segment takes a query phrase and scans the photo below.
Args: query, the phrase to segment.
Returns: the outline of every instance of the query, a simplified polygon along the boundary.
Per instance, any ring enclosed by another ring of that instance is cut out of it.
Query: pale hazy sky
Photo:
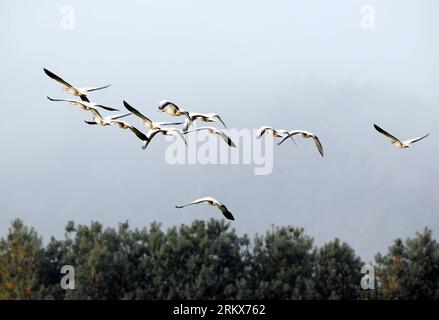
[[[11,220],[18,217],[37,229],[47,240],[51,235],[62,237],[67,220],[85,224],[97,219],[110,227],[128,219],[132,227],[141,227],[155,220],[167,226],[191,222],[197,218],[219,217],[215,209],[202,206],[176,210],[174,206],[209,194],[225,202],[236,217],[233,227],[240,233],[263,233],[274,224],[302,227],[320,244],[338,237],[351,245],[367,261],[378,251],[385,251],[395,238],[411,236],[426,226],[439,233],[438,151],[439,45],[437,41],[439,4],[436,0],[366,1],[201,1],[4,1],[0,3],[2,116],[0,120],[0,235],[5,236]],[[168,165],[163,155],[169,143],[160,138],[144,152],[132,134],[119,129],[88,126],[82,122],[89,114],[66,104],[48,102],[45,96],[68,97],[42,70],[44,66],[73,83],[84,86],[112,84],[110,88],[91,95],[94,101],[121,109],[124,98],[158,121],[175,120],[155,111],[159,99],[169,99],[193,111],[220,113],[230,128],[255,128],[264,125],[290,129],[307,129],[318,134],[325,148],[325,157],[321,159],[312,143],[298,139],[299,147],[282,146],[275,149],[274,172],[267,176],[254,176],[252,166]],[[431,132],[431,136],[407,150],[396,150],[372,128],[375,122],[403,139]],[[361,29],[361,7],[372,4],[376,12],[375,30],[367,31]],[[65,7],[74,9],[74,30],[62,28]],[[154,180],[157,186],[173,186],[169,192],[151,185]]]

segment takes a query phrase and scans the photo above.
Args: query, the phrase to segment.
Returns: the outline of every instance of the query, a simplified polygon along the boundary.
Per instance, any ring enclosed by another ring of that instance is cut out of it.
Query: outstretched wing
[[[229,136],[226,135],[223,131],[219,130],[219,134],[224,141],[231,147],[236,147],[236,146],[232,140],[231,140]]]
[[[112,85],[111,84],[107,85],[99,87],[90,87],[80,88],[81,91],[89,92],[103,89],[107,88]]]
[[[224,128],[228,129],[227,128],[225,124],[219,115],[216,114],[211,117],[218,119],[219,123],[220,121],[224,127]]]
[[[66,86],[67,87],[73,87],[73,86],[64,80],[60,77],[48,70],[44,68],[43,67],[44,72],[51,78]]]
[[[211,131],[212,129],[212,127],[200,127],[196,128],[192,130],[188,131],[184,131],[183,134],[187,134],[193,132],[201,131],[203,130],[207,130]]]
[[[313,139],[318,150],[322,157],[323,157],[323,148],[321,143],[317,136],[313,136]]]
[[[219,205],[218,207],[219,209],[222,213],[226,219],[231,220],[235,220],[234,217],[231,212],[227,209],[225,205]]]
[[[131,115],[131,113],[127,113],[123,114],[120,114],[112,116],[107,117],[107,119],[111,121],[111,120],[115,120]]]
[[[282,136],[279,137],[282,137],[288,134],[288,131],[284,129],[279,129],[275,131]],[[297,144],[293,137],[294,136],[290,136],[291,140],[293,141],[296,146],[297,146]]]
[[[98,118],[103,119],[101,115],[98,110],[97,110],[94,108],[90,108],[90,110],[94,116]]]
[[[213,200],[209,197],[203,197],[205,198],[201,198],[193,201],[187,204],[179,206],[176,205],[175,207],[178,208],[184,208],[184,207],[192,205],[201,203],[211,201]]]
[[[137,116],[143,120],[147,121],[148,123],[152,123],[150,119],[145,116],[140,112],[125,101],[123,101],[123,103],[126,109]]]
[[[176,125],[180,125],[184,123],[185,122],[154,122],[156,126],[160,126],[159,127],[163,126]]]
[[[113,108],[104,106],[104,105],[99,104],[95,104],[96,107],[99,107],[109,111],[120,111],[117,109]]]
[[[66,102],[75,103],[82,104],[83,101],[81,101],[70,99],[55,99],[48,96],[46,97],[51,101],[62,101]]]
[[[144,146],[143,144],[142,149],[146,149],[152,139],[157,133],[161,132],[161,130],[159,129],[152,129],[148,131],[146,135],[146,140],[144,140]]]
[[[291,137],[300,133],[302,132],[299,130],[294,130],[289,132],[280,140],[282,141],[278,142],[278,145],[282,144],[284,141]]]
[[[410,144],[416,142],[425,138],[429,136],[429,133],[425,135],[424,136],[408,140],[407,140],[402,143],[406,144]]]
[[[185,118],[183,129],[183,132],[187,132],[190,125],[192,124],[193,120],[188,119],[190,118]]]
[[[143,141],[147,141],[148,139],[145,134],[144,134],[136,128],[134,126],[130,126],[129,128],[139,139]]]
[[[379,132],[389,138],[393,141],[397,142],[399,141],[400,143],[400,140],[389,133],[375,124],[374,123],[374,128]]]

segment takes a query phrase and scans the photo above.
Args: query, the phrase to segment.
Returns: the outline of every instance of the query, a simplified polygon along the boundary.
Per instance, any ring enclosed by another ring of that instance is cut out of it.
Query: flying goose
[[[164,112],[170,115],[175,116],[179,116],[183,115],[189,118],[189,112],[179,107],[175,104],[172,102],[165,100],[161,100],[159,103],[159,105],[157,111],[160,112]]]
[[[236,147],[236,146],[232,140],[222,131],[219,129],[212,127],[200,127],[193,130],[184,132],[183,133],[185,134],[198,131],[205,130],[209,131],[209,133],[218,135],[231,147]]]
[[[126,122],[118,120],[112,119],[114,120],[110,120],[110,123],[115,126],[122,129],[129,129],[141,140],[145,142],[148,140],[147,136],[140,131],[132,125]]]
[[[187,148],[187,143],[185,137],[184,139],[183,133],[180,129],[174,128],[156,128],[148,131],[146,138],[147,138],[144,142],[144,146],[143,144],[142,149],[146,149],[149,143],[152,139],[155,136],[159,133],[163,134],[164,135],[180,137],[184,142]]]
[[[234,217],[231,212],[227,209],[225,205],[215,199],[211,197],[205,197],[196,200],[192,202],[185,205],[179,206],[174,206],[177,208],[183,208],[187,206],[202,203],[204,202],[212,206],[216,206],[222,213],[226,219],[230,220],[234,220]]]
[[[289,133],[287,132],[289,131],[282,129],[274,129],[271,127],[267,126],[263,126],[257,130],[257,138],[260,139],[264,134],[267,135],[272,135],[273,137],[277,137],[282,138]],[[296,145],[297,145],[293,137],[291,135],[290,139],[291,138]]]
[[[69,99],[56,99],[48,97],[47,98],[51,101],[63,101],[71,103],[71,104],[79,107],[84,110],[91,110],[92,108],[96,108],[98,107],[106,110],[113,111],[118,111],[120,110],[104,106],[100,104],[92,103],[93,102],[75,100]]]
[[[199,120],[205,122],[215,122],[218,120],[225,127],[223,128],[227,128],[225,124],[219,115],[214,113],[207,113],[203,114],[201,113],[189,112],[184,122],[183,132],[187,131],[189,127],[194,121]]]
[[[162,125],[163,126],[172,125],[178,125],[183,123],[181,122],[177,123],[165,122],[154,122],[152,121],[141,113],[140,112],[125,101],[123,101],[123,103],[126,109],[137,116],[141,119],[141,122],[146,128],[151,129],[160,129]]]
[[[399,148],[409,148],[411,145],[413,143],[423,139],[430,135],[429,134],[429,133],[421,137],[413,138],[414,139],[404,140],[405,141],[400,140],[384,130],[375,124],[374,123],[374,128],[379,132],[387,137],[391,140],[390,142],[394,145]]]
[[[131,115],[131,113],[129,113],[114,115],[110,116],[102,117],[98,110],[95,108],[88,109],[92,112],[93,116],[91,116],[89,120],[84,122],[90,125],[96,125],[107,126],[112,124],[112,121]]]
[[[87,97],[88,92],[104,89],[109,87],[110,85],[103,86],[99,87],[90,87],[78,88],[70,84],[61,78],[50,71],[44,68],[43,67],[44,72],[51,78],[57,81],[65,86],[62,90],[67,92],[75,96],[79,96],[83,101],[89,102],[89,100]]]
[[[308,131],[302,130],[291,130],[293,131],[289,131],[287,135],[286,134],[278,144],[279,145],[283,143],[286,139],[295,135],[299,134],[304,138],[313,138],[313,139],[318,150],[322,157],[323,157],[323,148],[319,139],[316,135]]]

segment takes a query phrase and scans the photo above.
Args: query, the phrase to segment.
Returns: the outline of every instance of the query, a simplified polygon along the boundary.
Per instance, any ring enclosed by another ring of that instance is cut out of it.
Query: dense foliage
[[[94,222],[89,226],[75,225],[72,221],[66,226],[65,240],[52,239],[44,246],[41,239],[33,229],[25,226],[22,221],[16,220],[12,224],[7,237],[0,239],[0,299],[378,299],[439,299],[439,246],[428,229],[405,241],[396,240],[386,255],[377,254],[376,259],[376,289],[372,291],[361,290],[360,282],[363,275],[360,271],[364,264],[349,245],[336,239],[320,248],[314,246],[313,239],[304,234],[304,230],[288,227],[274,228],[262,236],[258,235],[251,240],[246,236],[238,236],[225,221],[195,221],[190,225],[184,225],[163,231],[160,225],[155,223],[144,229],[130,229],[127,223],[120,224],[117,230],[110,228],[104,229],[100,223]],[[72,265],[75,270],[75,290],[63,290],[59,282],[63,276],[60,272],[62,265]]]

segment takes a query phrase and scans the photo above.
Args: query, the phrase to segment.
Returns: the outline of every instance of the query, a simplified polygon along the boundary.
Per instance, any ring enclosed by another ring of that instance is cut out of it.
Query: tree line
[[[301,229],[290,227],[274,227],[263,235],[256,235],[251,239],[246,235],[240,236],[224,220],[195,221],[191,224],[163,230],[160,224],[154,222],[142,229],[131,229],[127,222],[119,224],[118,228],[104,228],[100,222],[93,222],[88,226],[69,222],[65,229],[65,237],[62,241],[52,238],[45,246],[35,230],[18,219],[12,222],[8,234],[0,240],[0,299],[246,299],[439,299],[439,246],[428,228],[404,241],[396,239],[386,254],[377,253],[374,264],[374,290],[363,290],[360,284],[362,277],[361,269],[365,264],[348,244],[336,239],[319,247],[315,246],[312,238]],[[65,290],[60,285],[63,275],[60,271],[65,264],[74,267],[75,290]]]

